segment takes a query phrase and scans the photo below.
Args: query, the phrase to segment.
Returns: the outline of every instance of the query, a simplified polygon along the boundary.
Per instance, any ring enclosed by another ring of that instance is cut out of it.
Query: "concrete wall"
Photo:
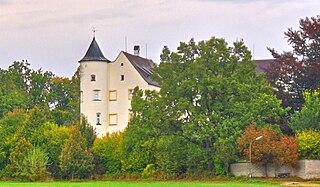
[[[285,166],[278,168],[273,164],[268,164],[267,167],[267,171],[268,177],[278,177],[279,174],[290,173],[290,176],[296,176],[304,179],[319,178],[320,178],[320,160],[300,160],[298,163],[297,167],[293,168],[288,166]],[[233,175],[238,176],[247,176],[251,175],[253,177],[266,177],[265,168],[265,167],[260,164],[242,163],[234,163],[236,164],[231,164],[230,169],[230,171]]]

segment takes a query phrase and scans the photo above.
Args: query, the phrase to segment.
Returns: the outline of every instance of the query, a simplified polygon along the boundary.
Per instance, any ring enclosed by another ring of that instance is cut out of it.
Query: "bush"
[[[157,142],[156,147],[156,154],[155,152],[156,163],[158,167],[159,171],[161,171],[164,176],[171,177],[175,177],[182,173],[186,173],[186,141],[182,136],[172,135],[170,136],[164,136],[160,138]]]
[[[25,155],[21,165],[22,169],[21,174],[25,179],[32,181],[36,181],[43,180],[48,176],[49,172],[48,172],[46,167],[48,163],[48,159],[49,159],[47,155],[41,148],[37,147],[36,147],[32,149]]]
[[[305,103],[304,103],[301,111],[297,111],[292,117],[290,124],[291,128],[296,131],[299,130],[312,130],[312,129],[316,130],[320,130],[320,93],[316,92],[311,93],[306,91],[303,95],[305,100]]]
[[[107,134],[102,138],[100,138],[96,139],[94,143],[93,148],[94,153],[98,155],[100,158],[106,170],[106,173],[111,174],[116,174],[121,172],[122,165],[121,160],[123,152],[122,151],[122,146],[123,132],[118,132],[120,133]]]
[[[88,149],[87,144],[88,146],[88,143],[85,138],[81,135],[80,131],[76,128],[74,128],[68,139],[65,143],[60,156],[59,158],[60,160],[60,167],[62,172],[66,178],[71,178],[72,180],[75,178],[85,178],[89,177],[90,174],[92,174],[93,168],[93,159],[94,159],[92,154]]]
[[[308,130],[306,131],[298,131],[297,134],[298,149],[300,156],[301,159],[320,159],[320,132],[315,130]]]

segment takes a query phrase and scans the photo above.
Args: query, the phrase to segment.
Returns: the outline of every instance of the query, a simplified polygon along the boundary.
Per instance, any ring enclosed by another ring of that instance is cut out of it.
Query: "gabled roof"
[[[255,72],[256,70],[256,74],[258,74],[266,71],[264,70],[269,67],[271,63],[275,61],[275,59],[264,59],[262,60],[255,60],[253,61],[257,64],[256,68]]]
[[[155,86],[160,87],[158,83],[156,81],[152,80],[152,75],[153,73],[151,69],[157,65],[150,59],[142,58],[142,57],[130,54],[122,51],[123,53],[131,63],[137,71],[148,84],[151,85]]]
[[[93,39],[85,55],[79,62],[88,61],[101,61],[110,62],[109,60],[105,58],[97,43],[95,39],[95,37],[93,37]]]

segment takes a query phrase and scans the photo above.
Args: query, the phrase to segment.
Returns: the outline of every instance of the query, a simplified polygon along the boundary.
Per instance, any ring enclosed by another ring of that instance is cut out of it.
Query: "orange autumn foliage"
[[[245,160],[250,161],[250,142],[252,142],[251,151],[251,162],[256,163],[260,163],[264,164],[270,163],[274,163],[278,166],[287,165],[294,166],[297,164],[299,156],[298,153],[298,146],[295,137],[288,136],[282,135],[270,128],[266,127],[258,129],[254,123],[250,124],[244,131],[244,135],[239,139],[237,143],[240,149],[240,153],[243,155]],[[260,140],[255,140],[258,136],[263,136]]]

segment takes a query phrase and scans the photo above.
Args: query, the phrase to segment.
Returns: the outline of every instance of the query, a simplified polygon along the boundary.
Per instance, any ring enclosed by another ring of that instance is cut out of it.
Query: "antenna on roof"
[[[253,53],[252,51],[253,55],[252,53],[253,59],[254,61],[255,59],[255,45],[253,43]]]
[[[127,36],[125,36],[125,52],[127,52]]]
[[[94,26],[92,32],[93,30],[93,38],[95,38],[95,34],[97,30]]]
[[[146,60],[147,58],[147,51],[148,47],[147,46],[147,42],[146,45]]]

